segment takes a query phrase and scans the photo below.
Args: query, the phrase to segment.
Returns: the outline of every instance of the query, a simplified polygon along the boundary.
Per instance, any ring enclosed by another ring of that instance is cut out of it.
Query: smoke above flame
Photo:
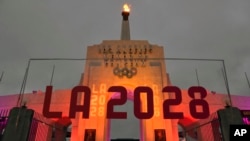
[[[123,7],[123,11],[126,12],[130,12],[130,5],[126,4],[124,4]]]

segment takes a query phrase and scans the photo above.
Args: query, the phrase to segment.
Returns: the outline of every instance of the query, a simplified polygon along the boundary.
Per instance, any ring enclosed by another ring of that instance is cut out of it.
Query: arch
[[[111,120],[113,119],[106,119],[107,121],[107,129],[108,131],[106,132],[107,136],[106,135],[106,140],[109,141],[111,140],[110,135],[111,135],[110,130],[111,132]],[[128,90],[127,91],[127,99],[133,101],[134,103],[134,94],[132,90],[130,89]],[[139,119],[140,123],[140,141],[143,141],[144,140],[143,129],[143,124],[141,119]],[[108,97],[108,100],[113,99],[119,98],[119,93],[113,93],[109,99]]]

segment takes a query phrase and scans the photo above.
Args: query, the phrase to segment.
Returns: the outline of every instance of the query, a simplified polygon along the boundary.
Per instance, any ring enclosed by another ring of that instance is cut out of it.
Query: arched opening
[[[110,135],[111,139],[125,138],[138,139],[140,138],[140,123],[139,119],[138,119],[134,116],[133,109],[133,101],[129,100],[128,100],[125,105],[119,106],[120,107],[116,106],[115,109],[115,111],[126,111],[127,113],[127,119],[111,119],[110,126],[111,132],[110,130]]]
[[[126,104],[119,106],[115,106],[114,111],[118,111],[127,112],[127,119],[107,119],[107,124],[108,128],[107,135],[107,141],[109,141],[112,139],[137,139],[143,141],[143,136],[142,120],[137,119],[134,114],[134,100],[133,94],[132,92],[128,92],[128,98]],[[119,96],[119,94],[112,94],[114,95],[110,98],[118,98]]]

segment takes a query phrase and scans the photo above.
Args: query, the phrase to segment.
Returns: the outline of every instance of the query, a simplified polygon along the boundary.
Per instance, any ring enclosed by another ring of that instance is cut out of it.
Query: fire
[[[130,12],[130,6],[128,4],[124,4],[123,7],[123,11],[126,12]]]

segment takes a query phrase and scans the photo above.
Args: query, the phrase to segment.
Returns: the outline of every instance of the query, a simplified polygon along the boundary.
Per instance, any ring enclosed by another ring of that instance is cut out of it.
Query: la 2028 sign
[[[140,86],[134,89],[134,115],[139,119],[149,119],[153,117],[154,113],[154,107],[153,92],[151,87]],[[77,86],[72,89],[71,96],[69,112],[69,118],[75,118],[76,112],[82,112],[82,118],[89,118],[90,109],[91,91],[89,87],[85,86]],[[209,111],[209,106],[206,100],[203,99],[207,96],[207,91],[203,87],[197,86],[193,86],[188,89],[188,95],[193,99],[189,103],[189,107],[190,113],[193,118],[199,119],[203,119],[208,117],[210,112]],[[176,106],[182,103],[182,96],[181,91],[178,87],[174,86],[167,86],[162,89],[162,92],[172,93],[176,94],[174,99],[168,99],[164,100],[163,105],[163,115],[164,119],[180,119],[184,118],[183,111],[175,112],[170,112],[170,106]],[[122,105],[126,103],[127,99],[127,91],[125,87],[121,86],[113,86],[108,89],[108,92],[120,93],[120,97],[117,99],[110,99],[107,104],[107,111],[106,117],[109,119],[127,119],[127,112],[114,112],[114,105]],[[62,118],[62,112],[53,112],[49,111],[50,107],[51,98],[53,86],[47,86],[45,96],[43,108],[43,116],[50,118]],[[141,102],[140,97],[141,93],[147,93],[147,111],[142,113],[141,109]],[[84,100],[83,105],[77,105],[77,95],[80,93],[84,93]],[[200,93],[200,98],[198,99],[195,98],[195,93]],[[202,111],[197,111],[197,106],[202,107]]]

